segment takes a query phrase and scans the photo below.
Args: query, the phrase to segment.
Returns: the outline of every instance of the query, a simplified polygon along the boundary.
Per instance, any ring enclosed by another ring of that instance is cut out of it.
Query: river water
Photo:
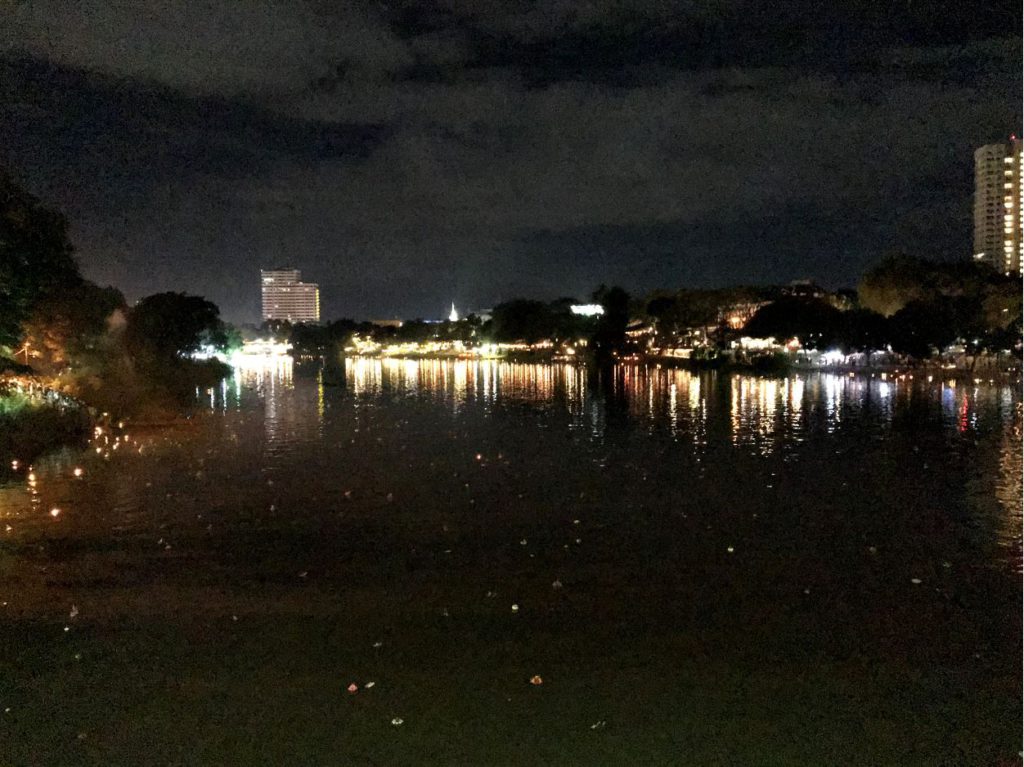
[[[281,362],[244,367],[221,388],[200,393],[193,417],[171,427],[103,430],[84,446],[8,471],[0,485],[0,650],[0,764],[1014,764],[1020,761],[1021,396],[1018,385],[813,374],[776,379],[624,365],[603,373],[566,365],[352,359],[336,387]]]

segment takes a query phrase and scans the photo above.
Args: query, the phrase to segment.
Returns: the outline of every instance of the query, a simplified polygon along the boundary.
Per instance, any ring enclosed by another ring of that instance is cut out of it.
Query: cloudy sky
[[[862,268],[894,249],[943,258],[969,257],[972,150],[1021,129],[1021,7],[1019,1],[903,0],[892,2],[597,0],[593,1],[446,0],[402,2],[111,0],[0,0],[0,165],[33,192],[66,212],[86,276],[120,287],[131,300],[164,289],[206,294],[234,321],[256,320],[260,266],[294,265],[321,285],[325,317],[439,316],[452,299],[463,309],[484,308],[514,295],[583,297],[601,281],[635,290],[815,279],[830,286],[852,285]]]

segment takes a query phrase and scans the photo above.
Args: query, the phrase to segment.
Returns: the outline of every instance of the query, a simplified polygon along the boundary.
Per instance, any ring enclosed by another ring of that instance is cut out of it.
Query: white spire
[[[451,307],[451,311],[448,318],[449,322],[456,322],[459,320],[459,316],[456,310],[455,306],[453,301]]]

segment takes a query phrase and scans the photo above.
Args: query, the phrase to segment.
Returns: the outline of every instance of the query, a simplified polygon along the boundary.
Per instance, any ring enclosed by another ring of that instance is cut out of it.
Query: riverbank
[[[72,396],[58,386],[60,379],[50,382],[25,373],[0,379],[0,462],[7,467],[14,461],[28,463],[49,451],[65,445],[83,442],[96,423],[130,418],[135,424],[168,425],[177,421],[190,410],[189,402],[195,400],[198,392],[218,385],[234,371],[231,367],[216,360],[182,360],[179,365],[143,374],[130,370],[120,376],[98,377],[69,384],[82,398]]]
[[[28,463],[49,450],[67,444],[84,443],[92,426],[92,416],[84,405],[53,390],[39,386],[29,387],[0,384],[0,466],[7,467],[14,461]]]

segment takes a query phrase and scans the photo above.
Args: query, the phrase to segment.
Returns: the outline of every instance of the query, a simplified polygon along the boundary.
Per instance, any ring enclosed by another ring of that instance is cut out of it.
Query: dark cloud
[[[1019,29],[1020,8],[993,4],[967,12],[959,3],[841,4],[719,2],[695,6],[607,0],[539,4],[484,0],[405,4],[303,2],[203,3],[63,3],[42,1],[11,6],[0,32],[0,160],[35,191],[69,210],[85,271],[137,295],[172,287],[208,294],[236,319],[255,317],[258,265],[291,262],[322,283],[327,315],[431,315],[452,300],[482,308],[516,290],[551,295],[585,292],[599,282],[619,281],[631,289],[816,277],[831,284],[847,283],[880,253],[898,248],[949,258],[968,254],[972,148],[1019,128],[1020,42],[1003,31]]]

